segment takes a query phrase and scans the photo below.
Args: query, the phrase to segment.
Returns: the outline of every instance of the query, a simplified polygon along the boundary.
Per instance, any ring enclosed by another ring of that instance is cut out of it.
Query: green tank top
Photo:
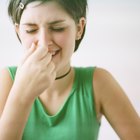
[[[33,105],[26,125],[23,134],[22,140],[97,140],[100,124],[97,120],[96,116],[94,99],[93,92],[94,92],[92,84],[94,71],[95,67],[88,67],[84,68],[80,67],[75,67],[75,79],[70,93],[69,96],[56,114],[52,116],[48,115],[39,98],[36,99]],[[8,69],[12,79],[14,80],[15,75],[16,71],[16,67],[9,67]]]

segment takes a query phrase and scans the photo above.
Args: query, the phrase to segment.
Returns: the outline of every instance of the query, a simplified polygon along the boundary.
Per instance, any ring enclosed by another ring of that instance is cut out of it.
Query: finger
[[[33,53],[32,58],[39,61],[43,59],[43,58],[47,56],[48,52],[48,48],[46,47],[42,47],[38,46],[35,52]]]
[[[49,62],[50,64],[52,59],[52,54],[51,53],[47,53],[47,55],[42,58],[39,62],[43,64],[41,65],[48,66]]]
[[[21,63],[21,65],[25,63],[24,62],[29,58],[30,55],[31,57],[31,53],[32,55],[35,50],[36,50],[36,46],[35,43],[32,43],[31,47],[29,48],[23,57]]]
[[[53,62],[50,62],[47,66],[47,69],[51,74],[54,70],[55,72],[55,66]]]

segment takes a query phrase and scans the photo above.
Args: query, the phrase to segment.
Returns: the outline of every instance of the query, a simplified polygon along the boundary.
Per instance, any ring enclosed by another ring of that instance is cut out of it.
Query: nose
[[[52,40],[51,33],[48,33],[50,32],[44,29],[43,29],[41,30],[40,31],[38,37],[38,45],[44,47],[50,47],[48,46],[52,45]]]

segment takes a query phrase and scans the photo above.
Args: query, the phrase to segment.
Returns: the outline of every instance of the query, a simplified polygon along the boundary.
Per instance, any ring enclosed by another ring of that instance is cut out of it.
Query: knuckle
[[[55,69],[55,65],[52,61],[51,63],[51,67],[54,69]]]
[[[49,52],[47,56],[49,60],[50,62],[52,58],[52,56]]]

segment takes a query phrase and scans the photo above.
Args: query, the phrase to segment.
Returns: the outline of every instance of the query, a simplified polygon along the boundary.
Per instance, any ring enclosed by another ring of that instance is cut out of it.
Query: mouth
[[[61,50],[57,50],[53,51],[50,51],[50,52],[52,55],[52,57],[56,56],[60,51]]]

